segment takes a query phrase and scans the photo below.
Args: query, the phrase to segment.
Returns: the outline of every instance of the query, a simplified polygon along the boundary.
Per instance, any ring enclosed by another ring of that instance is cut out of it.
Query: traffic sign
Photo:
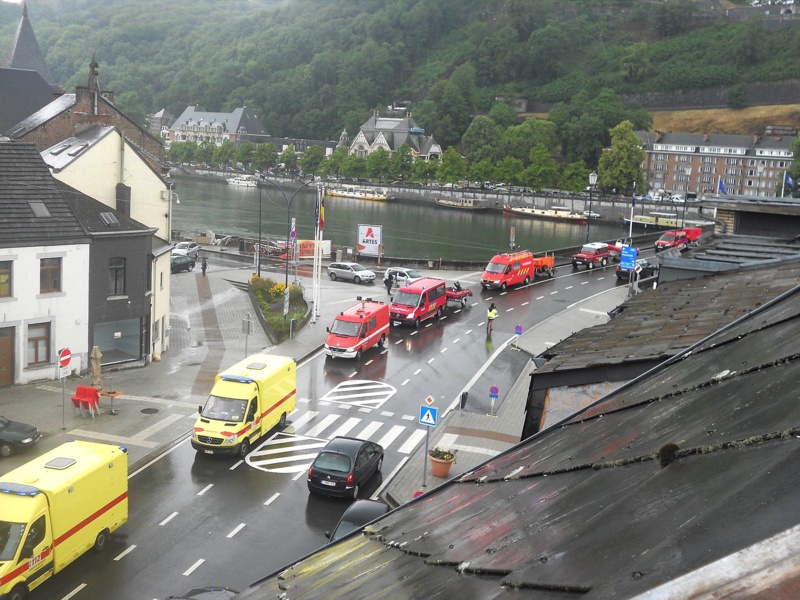
[[[425,400],[425,401],[429,406],[433,404],[434,400],[434,398],[433,397],[429,395]]]
[[[419,420],[419,424],[425,425],[431,427],[437,426],[438,418],[438,408],[430,406],[420,406]]]
[[[638,254],[638,248],[630,246],[623,246],[622,248],[620,260],[620,268],[629,271],[634,269]]]
[[[61,367],[65,367],[69,366],[71,359],[71,351],[67,348],[63,348],[59,353],[59,363]]]
[[[521,335],[523,330],[522,326],[518,324],[515,328],[515,333],[518,337],[519,336]]]
[[[499,393],[499,389],[498,387],[494,385],[490,387],[490,397],[492,397],[497,398]]]

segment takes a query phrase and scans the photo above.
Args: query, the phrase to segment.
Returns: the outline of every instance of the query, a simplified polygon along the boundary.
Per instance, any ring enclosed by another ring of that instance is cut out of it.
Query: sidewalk
[[[205,249],[211,264],[206,278],[198,271],[177,274],[171,279],[172,313],[169,351],[163,353],[160,361],[141,368],[103,368],[102,378],[105,388],[124,392],[113,401],[117,414],[110,414],[110,402],[103,398],[101,413],[95,419],[75,412],[70,399],[77,385],[91,385],[91,374],[66,381],[62,400],[62,384],[55,380],[0,389],[0,416],[37,426],[44,436],[35,449],[0,460],[0,475],[69,440],[78,439],[123,445],[128,449],[131,474],[190,435],[199,405],[205,401],[216,373],[222,368],[258,351],[287,355],[299,360],[321,349],[328,327],[338,312],[354,303],[356,295],[366,294],[382,300],[386,295],[379,281],[373,286],[358,286],[323,280],[322,302],[316,323],[310,322],[292,338],[274,347],[257,324],[254,335],[244,336],[241,323],[247,313],[255,314],[245,287],[254,269],[248,265],[225,267]],[[450,408],[445,413],[438,426],[430,432],[430,444],[458,449],[458,461],[450,475],[466,471],[519,442],[529,379],[529,371],[523,372],[493,417]],[[604,321],[605,312],[625,301],[626,288],[622,287],[588,300],[544,322],[519,337],[519,348],[533,357],[578,330]],[[393,505],[409,501],[422,486],[422,469],[428,465],[423,449],[418,449],[395,473],[387,474],[381,494]],[[430,271],[433,276],[466,282],[475,275],[458,271]],[[434,479],[428,470],[426,491],[445,481]],[[304,279],[308,298],[311,293],[311,281]],[[262,268],[262,275],[279,277]]]

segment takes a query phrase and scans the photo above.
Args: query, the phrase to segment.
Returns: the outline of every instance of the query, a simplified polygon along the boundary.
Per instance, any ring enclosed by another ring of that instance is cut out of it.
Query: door
[[[14,327],[7,327],[5,328],[0,328],[0,387],[13,385],[14,381]]]

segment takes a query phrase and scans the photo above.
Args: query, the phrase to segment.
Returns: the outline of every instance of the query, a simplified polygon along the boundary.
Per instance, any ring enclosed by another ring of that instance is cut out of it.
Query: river
[[[381,225],[385,256],[421,259],[439,259],[481,261],[509,248],[511,227],[515,227],[515,242],[521,247],[538,252],[577,245],[586,240],[587,225],[542,220],[505,218],[497,211],[469,213],[439,207],[433,204],[396,200],[388,202],[376,202],[326,197],[324,238],[332,240],[337,247],[355,246],[358,224]],[[217,234],[257,239],[259,231],[259,190],[229,185],[218,180],[181,177],[174,178],[176,195],[181,203],[173,202],[173,229],[185,237],[212,231]],[[275,187],[267,186],[261,190],[262,233],[263,239],[284,240],[288,229],[287,201]],[[291,204],[291,216],[295,218],[298,239],[313,239],[316,191],[313,184],[297,193]],[[614,239],[625,233],[621,222],[600,220],[593,220],[590,225],[590,241]],[[291,198],[294,188],[284,189],[287,198]]]

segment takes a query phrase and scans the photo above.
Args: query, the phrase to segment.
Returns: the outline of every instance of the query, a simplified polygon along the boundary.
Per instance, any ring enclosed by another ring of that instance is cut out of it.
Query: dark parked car
[[[650,263],[646,258],[641,258],[636,260],[636,266],[641,267],[641,270],[638,275],[638,279],[642,279],[657,274],[659,268],[658,264]],[[622,269],[620,265],[616,265],[616,275],[618,279],[625,281],[629,281],[630,275],[630,271]]]
[[[182,271],[192,271],[195,266],[195,260],[193,257],[185,255],[173,255],[171,258],[171,273],[176,273]]]
[[[360,487],[381,469],[385,452],[380,445],[364,440],[345,437],[334,437],[317,456],[309,468],[307,481],[309,492],[326,495],[357,498]]]
[[[341,538],[389,512],[391,509],[389,505],[383,502],[363,499],[354,502],[349,506],[342,516],[333,533],[328,532],[324,533],[331,543],[332,542]]]
[[[34,446],[42,437],[37,427],[9,420],[4,417],[0,416],[0,456],[5,457],[9,457],[21,450]]]

